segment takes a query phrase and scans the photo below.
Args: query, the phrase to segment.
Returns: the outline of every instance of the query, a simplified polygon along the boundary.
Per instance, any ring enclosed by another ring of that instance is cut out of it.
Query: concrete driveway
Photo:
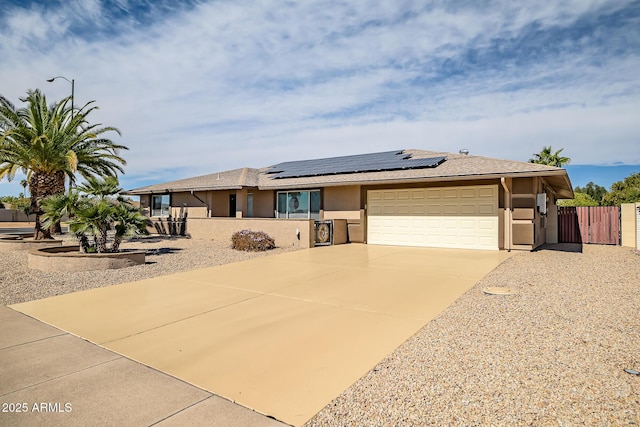
[[[10,306],[14,309],[192,384],[290,424],[301,425],[394,349],[432,319],[511,254],[505,252],[393,247],[351,244],[305,250],[71,294]]]

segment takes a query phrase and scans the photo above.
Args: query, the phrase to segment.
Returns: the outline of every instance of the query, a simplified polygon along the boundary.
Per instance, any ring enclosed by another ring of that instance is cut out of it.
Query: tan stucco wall
[[[351,219],[360,220],[360,186],[346,186],[344,187],[328,187],[324,189],[323,200],[324,219]]]
[[[522,249],[529,250],[543,243],[546,239],[546,228],[542,227],[544,221],[536,208],[536,203],[535,194],[540,192],[540,183],[538,178],[513,178],[511,181],[511,198],[510,205],[512,209],[512,225],[511,229],[512,235],[511,240],[513,244],[511,249]]]
[[[637,224],[637,218],[636,209],[640,207],[640,203],[626,203],[621,205],[621,245],[626,247],[637,248],[637,227],[640,227],[640,224]]]
[[[206,207],[206,203],[198,199],[199,198],[206,201],[206,194],[203,192],[195,192],[192,194],[189,192],[183,192],[179,193],[171,193],[171,203],[172,207],[179,207],[183,206],[190,207]]]
[[[179,215],[180,209],[182,206],[187,208],[189,217],[198,217],[202,218],[208,216],[208,208],[206,204],[206,192],[195,192],[192,194],[189,192],[183,192],[179,193],[171,193],[171,213],[174,217]]]
[[[534,185],[533,178],[530,177],[526,178],[514,178],[512,182],[512,192],[521,194],[526,193],[532,193],[534,190]]]
[[[275,218],[275,192],[273,191],[252,190],[248,192],[253,194],[253,214],[254,218]]]
[[[235,190],[233,191],[217,191],[209,193],[210,213],[210,217],[229,217],[229,198],[230,194],[235,194]]]
[[[347,241],[360,243],[364,242],[364,212],[361,197],[361,186],[357,185],[350,186],[328,187],[323,190],[323,194],[322,219],[342,219],[347,220]]]
[[[314,241],[314,221],[305,219],[272,219],[250,218],[189,218],[187,222],[187,232],[192,238],[230,242],[231,237],[234,232],[246,229],[265,232],[274,239],[278,247],[293,247],[306,248],[313,247]],[[296,234],[297,229],[300,233],[299,239]]]

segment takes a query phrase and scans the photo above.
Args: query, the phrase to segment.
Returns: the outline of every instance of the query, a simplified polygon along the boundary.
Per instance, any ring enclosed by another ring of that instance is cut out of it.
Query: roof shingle
[[[168,182],[129,190],[125,194],[135,195],[165,192],[240,189],[244,187],[267,189],[303,188],[327,186],[363,184],[371,183],[451,180],[542,175],[553,176],[560,197],[573,197],[571,186],[565,169],[525,162],[498,159],[480,156],[423,150],[410,149],[403,152],[411,155],[411,159],[422,159],[438,157],[446,157],[446,161],[433,168],[408,169],[342,174],[336,174],[274,179],[273,175],[267,173],[270,167],[258,169],[250,168],[242,168]]]

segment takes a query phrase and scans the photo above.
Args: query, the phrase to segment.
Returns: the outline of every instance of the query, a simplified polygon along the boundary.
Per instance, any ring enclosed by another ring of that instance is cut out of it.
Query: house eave
[[[517,178],[538,177],[553,176],[564,177],[562,188],[558,188],[560,194],[573,197],[572,187],[565,170],[560,169],[558,170],[534,171],[481,174],[452,175],[446,176],[419,177],[386,179],[347,179],[339,181],[335,181],[323,182],[319,181],[301,184],[299,183],[276,183],[279,185],[264,185],[258,186],[258,190],[282,190],[289,189],[345,186],[350,185],[373,185],[396,184],[412,184],[422,182],[442,182],[499,179],[504,177],[507,178]]]
[[[178,188],[152,189],[154,190],[132,190],[124,191],[120,194],[127,195],[133,195],[137,196],[144,195],[152,195],[183,192],[208,191],[231,190],[240,190],[244,188],[250,188],[243,186],[237,185],[235,186],[226,186],[216,187],[208,186],[200,187]]]

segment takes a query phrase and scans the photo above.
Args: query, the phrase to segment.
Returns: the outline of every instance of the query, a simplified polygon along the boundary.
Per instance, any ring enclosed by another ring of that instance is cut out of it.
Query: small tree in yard
[[[66,194],[53,196],[42,201],[43,213],[43,225],[47,227],[61,220],[63,216],[68,215],[69,219],[69,229],[79,240],[81,252],[117,252],[121,243],[125,237],[144,234],[148,234],[147,227],[150,221],[127,199],[113,196],[121,191],[116,178],[110,177],[103,180],[95,178],[89,178],[86,183],[75,189],[70,189]],[[109,246],[109,234],[113,234],[113,241]]]
[[[640,201],[640,172],[633,173],[628,176],[622,181],[618,181],[612,184],[611,189],[608,193],[603,196],[602,204],[608,206],[620,205],[622,203],[631,203]]]
[[[575,187],[574,190],[575,193],[584,193],[590,196],[599,204],[601,204],[604,196],[608,193],[605,187],[596,184],[590,181],[585,187]]]
[[[558,206],[567,207],[578,207],[599,206],[599,203],[591,195],[584,193],[579,192],[575,192],[574,195],[575,195],[574,199],[570,199],[562,200],[558,201]]]

